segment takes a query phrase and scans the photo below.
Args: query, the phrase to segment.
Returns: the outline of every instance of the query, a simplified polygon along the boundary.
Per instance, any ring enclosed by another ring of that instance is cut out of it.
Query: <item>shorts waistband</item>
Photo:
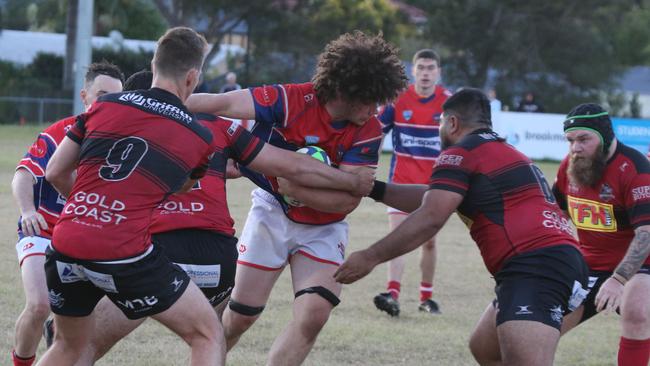
[[[93,263],[102,264],[126,264],[136,262],[140,260],[150,254],[153,250],[153,245],[150,245],[147,250],[143,253],[137,256],[120,260],[108,261],[92,261]]]
[[[261,199],[269,204],[276,206],[274,207],[282,208],[282,205],[279,203],[277,198],[272,194],[265,190],[261,188],[256,188],[253,192],[254,197],[257,197]]]

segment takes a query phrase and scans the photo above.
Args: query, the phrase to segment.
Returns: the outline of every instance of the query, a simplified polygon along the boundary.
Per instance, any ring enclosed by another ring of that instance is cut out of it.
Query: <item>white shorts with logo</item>
[[[345,250],[348,242],[348,225],[345,221],[324,225],[307,225],[296,223],[287,218],[281,206],[271,194],[259,188],[252,192],[252,206],[250,210],[238,244],[239,254],[238,263],[260,269],[274,271],[284,267],[292,255],[299,254],[318,262],[339,265],[343,262]]]
[[[25,258],[36,255],[40,255],[44,256],[47,248],[49,247],[51,241],[50,239],[37,236],[26,236],[19,240],[19,241],[16,245],[16,250],[18,258],[19,264],[21,266]]]

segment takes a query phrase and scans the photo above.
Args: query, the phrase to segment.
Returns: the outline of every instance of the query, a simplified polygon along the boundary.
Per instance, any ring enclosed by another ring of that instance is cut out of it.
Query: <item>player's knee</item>
[[[45,301],[37,301],[32,303],[27,303],[25,309],[25,313],[35,322],[41,323],[46,320],[50,313],[50,307],[49,302]]]
[[[301,329],[305,335],[309,335],[316,336],[329,319],[329,315],[332,309],[340,303],[339,297],[329,290],[321,286],[314,286],[296,292],[295,298],[303,296],[309,296],[308,301],[302,301],[298,306],[302,307],[295,313],[299,315],[296,320],[299,324]]]
[[[650,324],[650,307],[645,304],[640,303],[635,306],[630,306],[625,308],[621,315],[621,318],[624,328],[647,328]]]
[[[253,324],[264,310],[265,306],[252,306],[241,303],[231,298],[228,303],[228,307],[230,312],[229,316],[224,318],[224,322],[231,328],[241,328],[246,329]]]

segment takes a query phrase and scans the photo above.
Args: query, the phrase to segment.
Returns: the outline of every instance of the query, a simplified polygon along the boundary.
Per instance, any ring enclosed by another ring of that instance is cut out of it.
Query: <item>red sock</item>
[[[388,284],[387,289],[388,291],[395,300],[398,300],[400,295],[401,285],[399,281],[389,281]]]
[[[432,283],[422,282],[421,281],[420,288],[420,302],[424,302],[432,297],[432,292],[433,288],[432,287]]]
[[[12,357],[13,365],[16,366],[32,366],[35,360],[35,355],[32,356],[28,358],[24,358],[19,356],[15,353],[15,350],[12,350],[11,355],[12,353]]]
[[[621,337],[618,355],[618,366],[647,366],[650,359],[650,339],[640,340],[628,339],[624,337]]]

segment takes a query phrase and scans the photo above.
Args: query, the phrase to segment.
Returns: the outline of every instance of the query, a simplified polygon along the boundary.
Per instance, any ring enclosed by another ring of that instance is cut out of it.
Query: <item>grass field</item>
[[[399,318],[392,318],[374,308],[371,297],[385,289],[386,266],[382,265],[366,278],[344,289],[341,304],[334,311],[305,364],[314,366],[357,365],[473,365],[473,360],[466,345],[474,324],[486,306],[493,298],[493,282],[463,224],[454,216],[438,236],[438,262],[433,296],[439,301],[443,314],[437,317],[417,312],[419,277],[417,254],[411,252],[402,285],[401,305],[402,312]],[[2,247],[0,254],[0,330],[0,364],[11,365],[9,354],[12,347],[14,323],[24,304],[21,281],[14,248],[16,240],[15,228],[18,212],[11,196],[10,184],[15,166],[42,126],[22,127],[0,125],[0,182],[0,224]],[[154,321],[149,320],[117,346],[97,365],[185,365],[189,349],[176,337]],[[562,338],[556,360],[556,365],[615,365],[619,331],[616,316],[599,316]],[[237,347],[228,355],[229,365],[262,365],[274,338],[283,328],[290,317],[293,296],[287,270],[275,287],[263,316],[241,340]],[[349,218],[351,236],[348,252],[366,247],[387,233],[387,220],[384,206],[365,198],[361,205]],[[239,179],[228,182],[230,209],[240,232],[250,204],[249,193],[253,186],[247,180]],[[553,179],[558,164],[542,163],[541,167],[549,180]],[[389,156],[383,155],[379,175],[385,178]]]

